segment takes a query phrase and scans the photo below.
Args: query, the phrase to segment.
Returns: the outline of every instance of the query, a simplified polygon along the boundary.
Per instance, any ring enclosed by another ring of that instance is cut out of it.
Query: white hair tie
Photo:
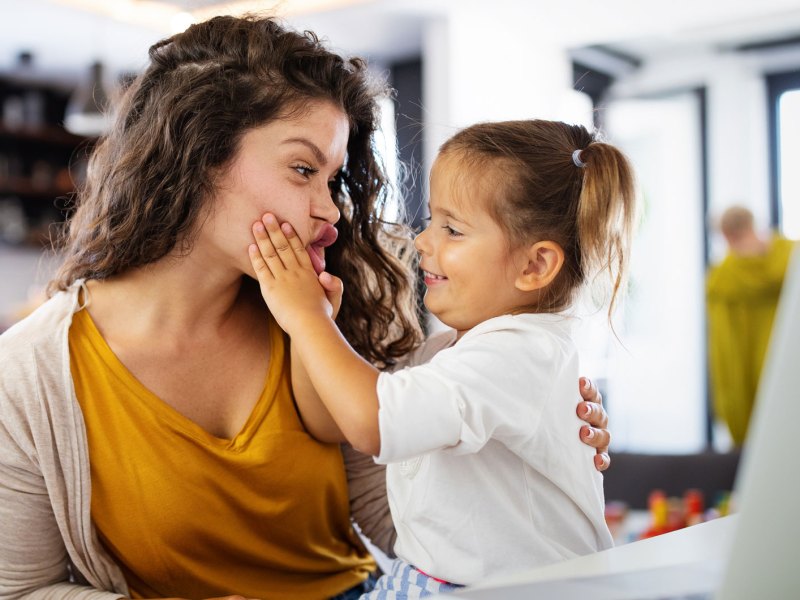
[[[572,159],[576,167],[582,168],[586,167],[586,163],[582,161],[580,157],[582,149],[576,149],[572,154]]]

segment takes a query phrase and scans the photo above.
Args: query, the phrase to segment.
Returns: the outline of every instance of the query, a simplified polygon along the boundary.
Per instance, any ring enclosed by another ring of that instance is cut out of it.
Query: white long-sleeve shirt
[[[605,523],[602,476],[593,465],[594,450],[578,439],[580,421],[575,412],[578,400],[578,356],[569,334],[570,319],[561,315],[527,314],[496,317],[476,326],[454,344],[454,331],[434,336],[410,358],[413,366],[379,376],[381,455],[375,461],[386,464],[389,501],[398,536],[395,549],[398,556],[432,576],[459,584],[472,584],[492,575],[546,564],[612,547],[612,538]]]

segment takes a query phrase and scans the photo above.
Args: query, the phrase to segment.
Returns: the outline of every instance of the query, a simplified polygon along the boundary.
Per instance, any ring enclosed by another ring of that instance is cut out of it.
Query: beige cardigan
[[[68,335],[73,313],[80,309],[78,298],[82,285],[79,281],[70,290],[57,294],[32,314],[0,336],[0,599],[114,599],[127,596],[127,586],[120,570],[100,544],[90,518],[91,481],[84,421],[72,384],[69,360]],[[344,452],[350,486],[351,510],[362,530],[379,547],[386,551],[393,545],[394,533],[386,501],[384,471],[370,459],[345,446]]]

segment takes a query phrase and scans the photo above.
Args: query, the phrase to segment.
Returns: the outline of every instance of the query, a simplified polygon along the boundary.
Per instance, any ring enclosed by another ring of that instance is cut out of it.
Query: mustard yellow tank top
[[[154,395],[125,368],[102,338],[86,309],[75,314],[69,333],[71,372],[87,430],[92,486],[91,516],[103,544],[123,569],[132,597],[208,598],[236,593],[252,598],[314,600],[331,597],[363,581],[376,565],[357,540],[350,523],[346,477],[341,452],[336,444],[319,444],[306,433],[296,412],[291,392],[286,338],[273,320],[270,324],[271,361],[262,395],[241,432],[231,441],[214,437]]]

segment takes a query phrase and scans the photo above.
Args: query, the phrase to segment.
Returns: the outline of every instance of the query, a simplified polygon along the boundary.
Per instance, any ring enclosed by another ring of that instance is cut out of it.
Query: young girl
[[[398,534],[393,572],[381,578],[372,598],[393,590],[392,598],[420,597],[479,582],[487,576],[542,565],[611,547],[612,540],[604,521],[602,478],[587,459],[591,450],[571,434],[578,423],[574,410],[578,359],[570,334],[571,319],[566,313],[582,284],[607,271],[613,283],[609,316],[620,289],[634,209],[633,175],[626,159],[615,147],[599,141],[583,127],[539,120],[478,124],[459,132],[443,145],[430,175],[430,224],[415,240],[427,288],[425,304],[451,331],[431,337],[402,370],[382,374],[352,351],[332,320],[342,285],[327,272],[317,276],[294,230],[269,215],[254,225],[250,256],[270,311],[288,334],[313,386],[295,384],[297,405],[309,430],[322,441],[339,441],[343,435],[353,446],[387,464],[387,489]]]

